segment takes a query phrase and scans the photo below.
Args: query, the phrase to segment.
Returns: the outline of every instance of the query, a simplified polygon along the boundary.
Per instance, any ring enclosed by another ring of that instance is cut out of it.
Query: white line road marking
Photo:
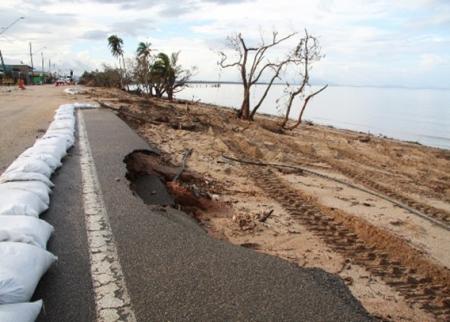
[[[124,321],[135,322],[136,320],[131,304],[110,225],[107,212],[104,203],[88,139],[84,121],[83,112],[78,109],[78,128],[79,142],[81,155],[80,159],[82,178],[83,201],[84,205],[85,218],[91,266],[91,274],[95,296],[97,321],[107,322],[114,321]]]

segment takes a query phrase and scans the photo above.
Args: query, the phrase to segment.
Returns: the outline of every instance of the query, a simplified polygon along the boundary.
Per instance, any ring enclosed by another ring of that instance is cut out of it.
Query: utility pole
[[[4,27],[0,27],[0,35],[1,35],[7,31],[10,28],[25,17],[21,16],[8,25],[9,26]],[[3,70],[6,76],[6,68],[3,59],[3,57],[0,50],[0,56],[3,69]]]
[[[30,41],[29,44],[30,56],[32,71],[34,70],[33,60],[32,45]]]
[[[3,58],[1,50],[0,51],[0,58],[4,74],[6,75],[6,68]]]
[[[44,59],[43,52],[41,52],[42,66],[42,73],[44,73]]]

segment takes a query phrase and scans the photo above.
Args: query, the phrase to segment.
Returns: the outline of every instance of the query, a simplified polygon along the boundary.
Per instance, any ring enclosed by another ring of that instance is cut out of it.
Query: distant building
[[[32,82],[32,67],[27,65],[21,64],[5,64],[4,66],[0,65],[0,77],[4,78],[5,79],[9,79],[9,81],[13,80],[13,83],[17,83],[19,79],[23,79],[25,82],[25,84],[31,84]]]
[[[3,67],[0,63],[0,80],[4,80],[0,83],[13,84],[17,84],[19,79],[23,79],[26,85],[40,85],[52,80],[55,77],[48,73],[37,70],[33,70],[31,66],[23,64],[5,64],[5,70],[4,72]]]

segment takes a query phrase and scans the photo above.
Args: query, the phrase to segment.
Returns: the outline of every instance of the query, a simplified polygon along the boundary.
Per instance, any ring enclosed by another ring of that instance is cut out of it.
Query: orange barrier
[[[24,80],[22,79],[20,79],[18,83],[18,85],[21,90],[25,90],[26,89],[24,85]]]

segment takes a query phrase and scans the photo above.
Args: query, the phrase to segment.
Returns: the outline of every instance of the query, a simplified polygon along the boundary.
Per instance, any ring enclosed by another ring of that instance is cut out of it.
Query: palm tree
[[[137,57],[149,60],[147,59],[150,57],[151,51],[151,43],[147,42],[140,42],[138,45],[137,52]]]
[[[123,75],[126,71],[124,56],[123,44],[123,40],[116,35],[112,35],[108,37],[108,45],[110,49],[113,56],[118,59],[119,63],[119,67],[120,65],[120,58],[122,58],[122,61],[123,69],[121,82],[123,87]]]
[[[163,94],[167,94],[168,99],[171,100],[173,99],[173,94],[180,90],[184,87],[186,83],[192,75],[192,72],[189,70],[184,70],[181,65],[178,65],[179,52],[175,52],[177,53],[172,53],[170,57],[164,53],[160,53],[158,54],[154,63],[152,66],[151,71],[152,75],[155,80],[155,88],[157,96],[161,97]]]
[[[156,95],[160,97],[167,92],[169,77],[172,72],[171,63],[169,57],[164,53],[159,53],[156,58],[151,68],[152,77],[155,81],[155,85]]]
[[[151,52],[151,43],[147,42],[140,42],[136,51],[137,55],[137,60],[141,75],[143,76],[144,86],[146,87],[148,96],[149,95],[153,95],[153,86],[151,82],[150,81],[149,73],[150,73],[149,67],[149,63]]]

